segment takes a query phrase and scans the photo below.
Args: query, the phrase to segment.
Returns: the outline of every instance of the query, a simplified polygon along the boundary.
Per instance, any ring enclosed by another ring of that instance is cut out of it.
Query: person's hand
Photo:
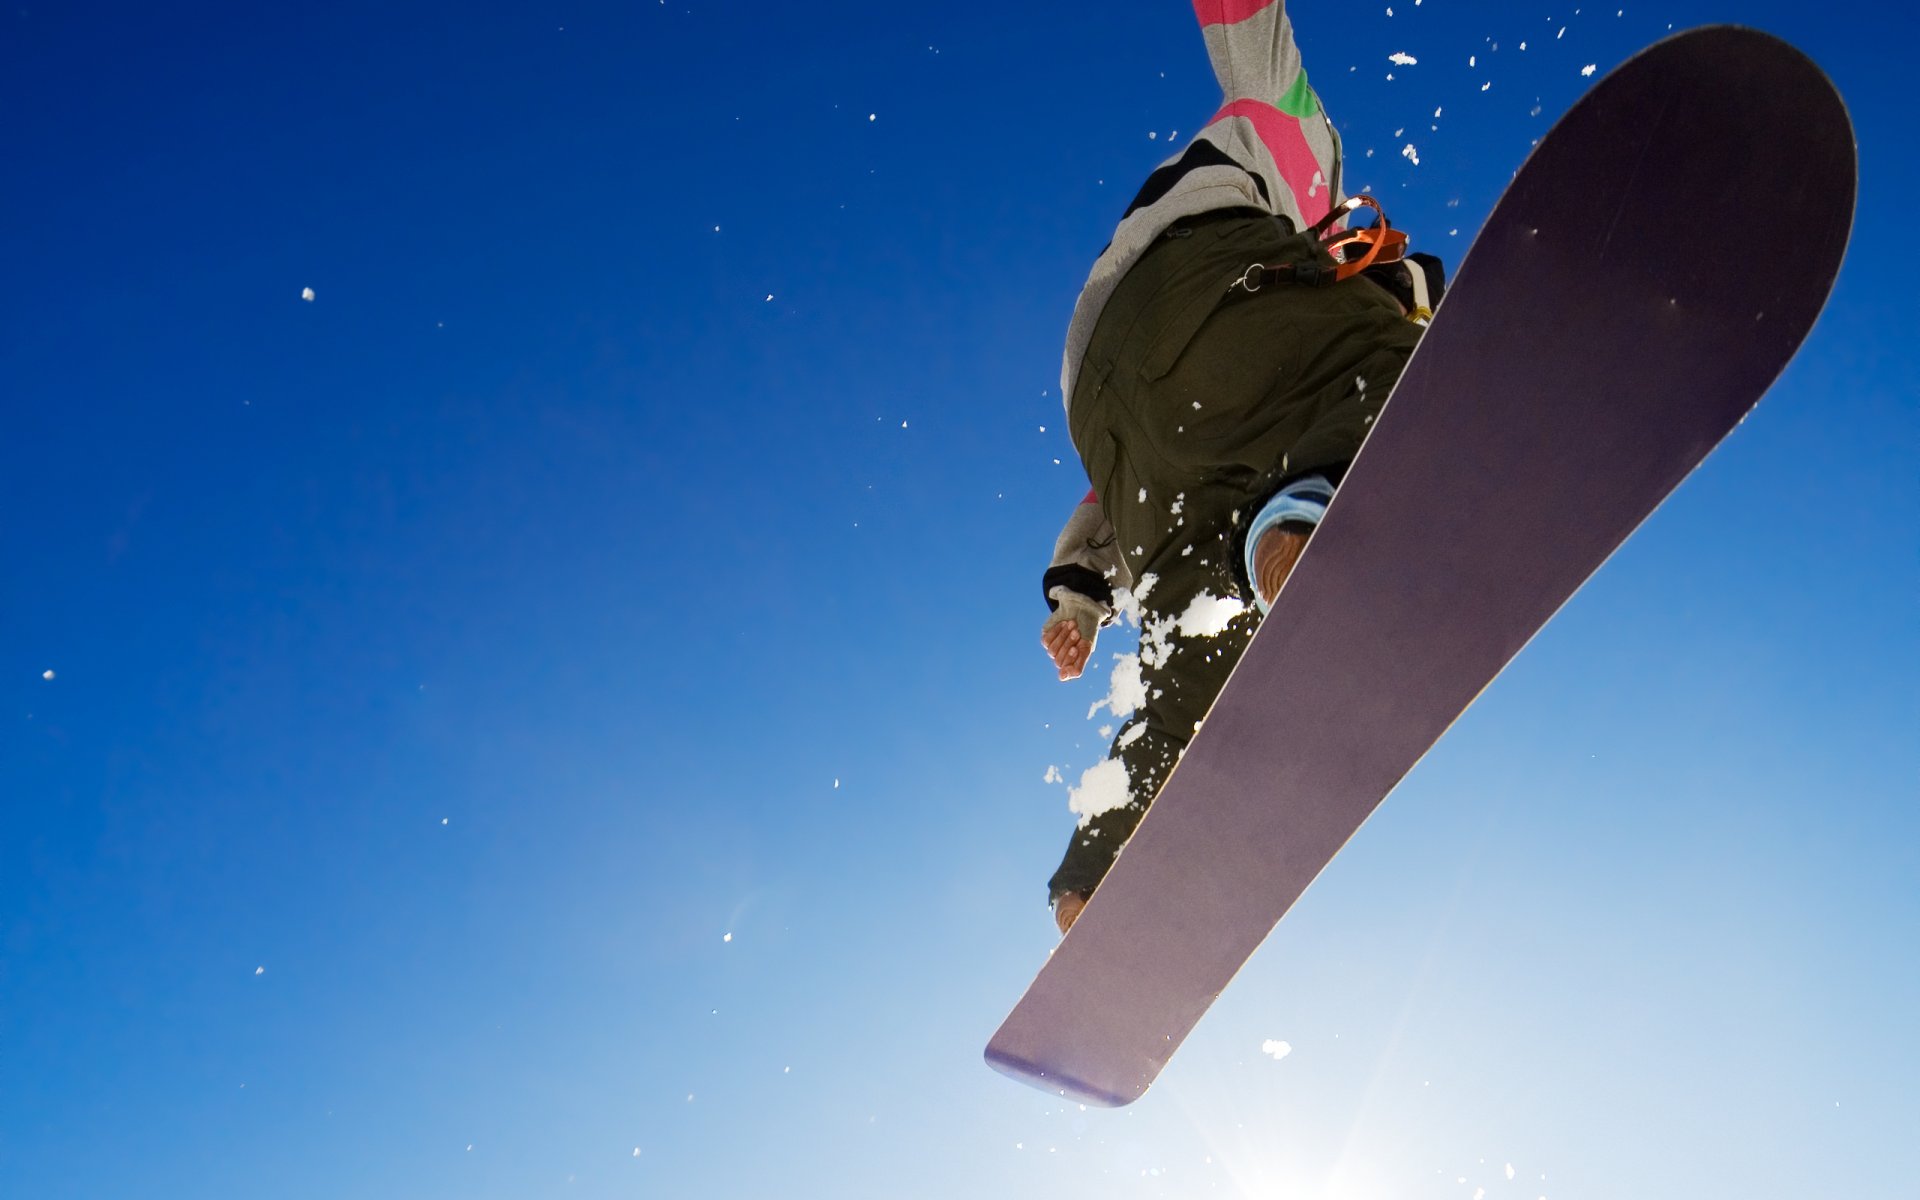
[[[1088,897],[1084,892],[1066,892],[1054,904],[1054,914],[1060,933],[1064,936],[1075,922],[1087,903]]]
[[[1063,681],[1078,678],[1082,673],[1093,651],[1104,610],[1094,601],[1062,587],[1056,591],[1057,607],[1043,626],[1041,637],[1042,643]]]

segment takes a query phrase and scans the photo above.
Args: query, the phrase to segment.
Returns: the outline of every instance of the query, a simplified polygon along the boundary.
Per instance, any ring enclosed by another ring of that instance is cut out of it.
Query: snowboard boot
[[[1255,588],[1258,606],[1263,614],[1268,610],[1304,549],[1312,527],[1296,523],[1287,523],[1268,529],[1255,546],[1251,578]]]
[[[1062,894],[1054,903],[1053,909],[1057,927],[1064,937],[1076,920],[1090,897],[1091,892],[1079,891],[1070,891]]]
[[[1377,284],[1393,296],[1409,319],[1423,326],[1429,324],[1445,290],[1445,271],[1441,260],[1430,254],[1416,253],[1410,255],[1403,261],[1373,266],[1362,272],[1362,276]]]
[[[1260,510],[1249,529],[1245,545],[1246,576],[1254,588],[1256,605],[1264,616],[1296,563],[1333,494],[1333,485],[1322,475],[1308,475],[1292,481],[1280,489]]]

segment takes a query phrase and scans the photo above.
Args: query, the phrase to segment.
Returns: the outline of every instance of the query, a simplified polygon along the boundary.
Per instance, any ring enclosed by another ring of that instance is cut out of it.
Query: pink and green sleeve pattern
[[[1283,0],[1191,0],[1211,63],[1222,89],[1223,103],[1179,153],[1162,163],[1147,178],[1120,221],[1106,250],[1097,258],[1077,302],[1069,329],[1062,370],[1063,396],[1071,407],[1074,381],[1097,319],[1120,279],[1162,232],[1176,221],[1210,211],[1232,208],[1260,209],[1290,220],[1296,229],[1312,225],[1341,202],[1339,138],[1308,82]]]

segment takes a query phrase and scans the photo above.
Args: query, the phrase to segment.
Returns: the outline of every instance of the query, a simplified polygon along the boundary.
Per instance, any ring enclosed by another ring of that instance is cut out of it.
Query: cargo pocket
[[[1171,372],[1205,324],[1221,306],[1230,300],[1231,272],[1222,271],[1175,308],[1171,317],[1153,334],[1141,359],[1139,369],[1142,379],[1156,382]]]

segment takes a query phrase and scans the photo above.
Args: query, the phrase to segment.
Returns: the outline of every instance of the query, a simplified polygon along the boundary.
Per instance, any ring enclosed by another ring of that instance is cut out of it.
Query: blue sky
[[[1455,261],[1534,138],[1602,71],[1668,29],[1737,18],[1791,38],[1828,68],[1852,106],[1862,150],[1860,233],[1825,320],[1771,396],[1459,722],[1271,937],[1144,1102],[1084,1113],[992,1075],[978,1052],[1053,940],[1042,891],[1072,820],[1049,766],[1075,777],[1104,750],[1085,714],[1105,679],[1058,685],[1038,649],[1039,570],[1084,479],[1059,421],[1058,356],[1073,293],[1135,185],[1218,101],[1188,5],[735,6],[677,5],[14,5],[0,19],[0,480],[0,1191],[10,1196],[726,1196],[1522,1197],[1891,1195],[1910,1187],[1920,939],[1917,379],[1899,201],[1913,194],[1907,17],[1779,4],[1505,5],[1448,0],[1295,12],[1310,74],[1346,139],[1351,185],[1369,184],[1420,245]],[[1726,229],[1705,209],[1686,252],[1791,256],[1791,229]]]

